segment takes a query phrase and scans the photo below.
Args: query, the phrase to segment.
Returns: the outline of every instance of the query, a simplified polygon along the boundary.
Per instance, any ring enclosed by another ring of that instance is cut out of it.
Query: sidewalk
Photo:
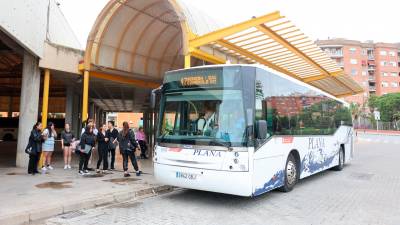
[[[90,176],[82,176],[77,174],[77,162],[73,163],[73,170],[64,170],[62,164],[59,159],[55,166],[56,168],[47,174],[27,175],[26,169],[16,168],[0,168],[0,177],[1,181],[0,192],[0,225],[17,224],[23,224],[64,213],[92,207],[130,200],[141,197],[153,195],[160,193],[172,191],[172,187],[159,185],[154,180],[151,160],[142,160],[142,169],[144,174],[137,178],[133,172],[129,178],[124,178],[122,171],[114,171],[107,174],[97,174],[92,171]]]
[[[356,129],[356,132],[360,134],[362,133],[373,134],[390,135],[400,135],[400,131],[390,130],[380,130],[376,131],[378,130],[366,129]]]

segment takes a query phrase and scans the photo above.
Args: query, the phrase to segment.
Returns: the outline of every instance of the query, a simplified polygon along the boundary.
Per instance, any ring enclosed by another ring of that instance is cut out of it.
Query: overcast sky
[[[237,23],[255,16],[263,15],[276,10],[280,10],[282,15],[293,21],[304,33],[313,39],[325,39],[335,37],[340,37],[362,41],[369,40],[373,40],[376,42],[400,42],[400,30],[399,26],[400,18],[400,1],[392,0],[183,0],[189,2],[212,17],[216,20],[225,25]],[[57,0],[61,5],[61,9],[75,32],[83,47],[86,45],[87,36],[97,16],[108,0]]]

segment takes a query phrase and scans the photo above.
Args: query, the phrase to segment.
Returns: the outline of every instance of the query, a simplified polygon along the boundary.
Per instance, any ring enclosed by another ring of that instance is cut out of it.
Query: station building
[[[278,12],[274,12],[226,27],[222,27],[184,0],[110,0],[98,16],[89,35],[84,52],[54,0],[17,0],[0,3],[0,101],[3,114],[19,116],[16,157],[16,166],[26,167],[27,163],[27,156],[24,152],[32,126],[40,118],[44,124],[54,118],[61,117],[78,131],[83,121],[90,117],[95,119],[97,123],[104,122],[108,112],[137,112],[143,114],[143,123],[151,145],[154,139],[154,123],[158,114],[152,111],[149,101],[151,90],[161,86],[165,71],[211,64],[251,64],[256,63],[264,65],[321,89],[337,97],[342,97],[359,93],[363,91],[335,62],[289,20]]]

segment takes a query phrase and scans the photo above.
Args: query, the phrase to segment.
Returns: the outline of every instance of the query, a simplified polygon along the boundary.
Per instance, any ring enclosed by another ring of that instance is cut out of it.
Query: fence
[[[383,130],[387,130],[400,131],[400,121],[392,122],[372,121],[370,119],[366,118],[360,118],[357,120],[353,121],[353,127],[356,129],[364,129]]]

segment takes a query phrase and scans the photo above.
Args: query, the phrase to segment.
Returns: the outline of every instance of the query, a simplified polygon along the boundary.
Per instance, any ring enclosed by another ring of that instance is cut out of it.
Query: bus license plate
[[[197,174],[193,174],[182,172],[176,172],[176,178],[186,179],[191,180],[196,180],[197,178]]]

